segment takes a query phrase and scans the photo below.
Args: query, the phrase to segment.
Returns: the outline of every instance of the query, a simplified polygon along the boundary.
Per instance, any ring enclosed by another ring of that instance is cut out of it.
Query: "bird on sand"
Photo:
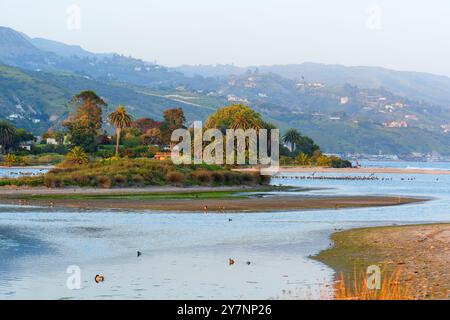
[[[137,252],[137,257],[139,258],[142,254],[142,252],[138,251]]]
[[[235,260],[234,260],[230,258],[229,261],[229,265],[231,266],[235,264]]]

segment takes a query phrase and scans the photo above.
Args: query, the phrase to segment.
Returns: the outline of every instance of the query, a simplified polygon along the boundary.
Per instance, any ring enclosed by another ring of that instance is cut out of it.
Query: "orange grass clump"
[[[389,275],[383,274],[380,289],[369,289],[367,285],[367,275],[362,272],[359,276],[355,273],[352,280],[350,277],[346,280],[342,273],[340,277],[335,283],[334,294],[334,300],[418,300],[428,298],[427,294],[427,290],[421,291],[413,287],[412,283],[402,279],[403,271],[400,269]],[[422,288],[427,288],[427,286],[423,284]]]

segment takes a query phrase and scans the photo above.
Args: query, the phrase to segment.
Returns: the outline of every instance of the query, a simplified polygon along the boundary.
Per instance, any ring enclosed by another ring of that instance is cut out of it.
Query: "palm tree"
[[[245,131],[249,129],[253,129],[257,130],[261,129],[261,125],[257,119],[250,118],[245,112],[241,111],[235,117],[231,125],[231,129],[238,130],[236,129],[241,129]]]
[[[286,144],[290,145],[291,149],[291,152],[294,152],[296,150],[296,146],[298,142],[301,138],[302,137],[300,132],[296,129],[289,129],[283,137],[283,142]]]
[[[89,163],[89,159],[88,156],[85,151],[81,147],[77,146],[78,147],[74,147],[67,155],[67,159],[69,163],[81,165],[87,164]]]
[[[0,148],[1,153],[4,153],[13,145],[15,136],[15,129],[12,125],[5,121],[0,121]]]
[[[116,110],[109,115],[109,120],[112,125],[116,127],[116,157],[119,157],[119,149],[121,132],[123,128],[125,128],[130,127],[132,122],[132,118],[127,112],[124,106],[118,106]]]

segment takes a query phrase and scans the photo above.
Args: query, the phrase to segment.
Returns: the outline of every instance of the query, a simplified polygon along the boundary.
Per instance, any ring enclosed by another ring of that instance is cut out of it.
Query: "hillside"
[[[420,101],[423,100],[431,104],[435,104],[450,108],[450,78],[448,77],[424,73],[391,70],[379,67],[350,67],[339,65],[330,65],[315,63],[302,63],[304,64],[286,65],[260,66],[254,66],[243,68],[237,67],[233,65],[219,65],[211,66],[207,65],[191,66],[181,66],[175,69],[189,76],[199,75],[209,77],[228,77],[234,75],[243,75],[249,71],[257,70],[262,73],[272,73],[293,80],[304,80],[310,82],[319,82],[324,83],[330,86],[340,86],[348,84],[362,88],[373,89],[379,89],[384,88],[400,96]]]
[[[71,110],[69,102],[72,96],[83,90],[90,89],[95,90],[98,94],[106,99],[109,105],[105,112],[109,112],[118,104],[125,104],[136,117],[153,117],[160,120],[164,109],[181,107],[185,110],[186,116],[189,120],[196,120],[199,116],[203,118],[215,110],[209,107],[210,103],[202,97],[192,95],[185,97],[174,97],[166,92],[156,92],[143,88],[128,87],[120,85],[109,84],[73,74],[61,74],[31,71],[27,71],[12,67],[0,65],[0,118],[9,120],[17,126],[26,128],[36,133],[41,133],[50,127],[59,126]]]

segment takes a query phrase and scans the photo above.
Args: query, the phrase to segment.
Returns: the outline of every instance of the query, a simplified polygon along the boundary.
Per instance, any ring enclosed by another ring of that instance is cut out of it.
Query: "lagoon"
[[[324,188],[307,192],[312,195],[394,195],[432,197],[430,202],[391,207],[285,212],[264,212],[249,214],[216,214],[204,215],[202,211],[183,214],[152,211],[82,210],[57,209],[17,206],[0,206],[0,299],[220,299],[321,298],[328,285],[332,284],[334,272],[327,266],[308,257],[330,246],[329,236],[337,230],[368,226],[438,222],[450,222],[450,175],[379,174],[378,177],[390,179],[369,181],[323,180],[295,180],[296,173],[289,173],[294,179],[273,179],[274,184]],[[79,266],[81,271],[81,290],[67,289],[67,268],[72,265]],[[94,278],[96,274],[105,275],[105,282],[96,285]],[[387,163],[370,163],[362,164],[368,166],[386,166]],[[397,163],[397,165],[415,167],[423,164]],[[438,168],[450,169],[450,164],[441,163]],[[229,257],[236,261],[234,266],[227,265]],[[137,251],[144,253],[138,259]]]

